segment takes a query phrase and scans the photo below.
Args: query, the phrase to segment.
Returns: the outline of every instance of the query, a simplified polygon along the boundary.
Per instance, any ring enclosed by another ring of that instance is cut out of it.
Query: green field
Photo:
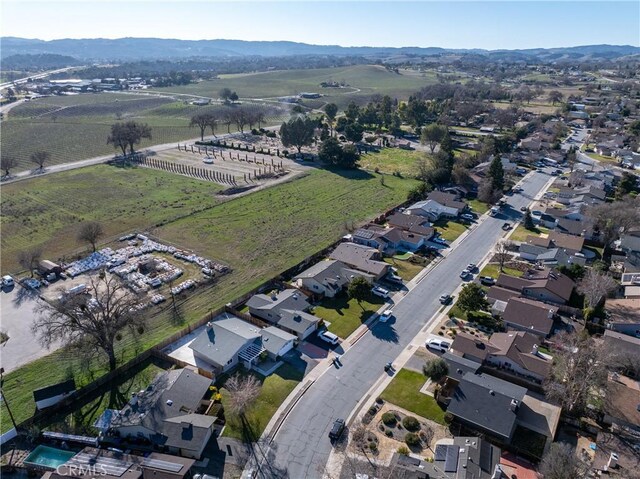
[[[216,187],[209,183],[146,169],[122,169],[101,165],[16,183],[3,188],[2,203],[2,271],[15,269],[15,252],[30,246],[44,245],[44,256],[55,259],[76,247],[74,227],[84,218],[102,221],[110,234],[116,236],[123,233],[146,228],[161,239],[193,250],[204,256],[228,263],[234,270],[213,286],[199,288],[179,306],[180,315],[171,314],[171,308],[156,311],[148,322],[144,335],[136,341],[128,337],[118,344],[119,363],[129,359],[139,351],[151,346],[234,299],[335,241],[352,226],[373,218],[383,211],[404,201],[408,192],[417,182],[388,176],[384,185],[380,185],[379,176],[360,171],[313,170],[307,176],[222,203],[213,197]],[[18,422],[33,414],[32,390],[75,375],[78,385],[86,384],[90,378],[86,363],[78,359],[72,351],[61,350],[6,375],[5,391]],[[104,363],[90,364],[93,377],[104,373]],[[9,427],[8,416],[2,410],[2,432]],[[5,202],[10,202],[12,214],[6,218]],[[30,220],[20,224],[23,214]]]
[[[50,164],[60,164],[115,153],[113,146],[105,144],[111,125],[120,120],[134,120],[148,123],[152,128],[152,139],[142,141],[140,148],[199,137],[199,129],[188,127],[193,113],[221,108],[221,105],[195,106],[168,96],[115,93],[102,93],[40,98],[20,105],[12,109],[2,125],[2,145],[3,154],[14,156],[20,161],[15,171],[29,170],[36,166],[28,160],[33,151],[44,150],[51,154]],[[268,107],[264,126],[278,124],[289,117],[287,109],[273,105]],[[227,130],[226,125],[220,125],[217,131],[224,134]],[[249,108],[265,108],[255,103],[250,103]],[[231,132],[235,131],[235,125],[231,125]]]
[[[440,424],[444,424],[444,416],[445,412],[438,404],[433,397],[421,393],[420,390],[427,380],[422,373],[417,372],[406,369],[402,369],[396,373],[394,378],[381,395],[381,398],[388,402],[392,403],[427,419],[429,419]]]
[[[397,148],[384,148],[377,152],[368,153],[362,155],[359,162],[361,168],[373,171],[377,168],[381,173],[391,174],[398,172],[407,177],[413,177],[417,174],[416,163],[418,159],[427,155],[423,152],[412,150],[405,150]]]

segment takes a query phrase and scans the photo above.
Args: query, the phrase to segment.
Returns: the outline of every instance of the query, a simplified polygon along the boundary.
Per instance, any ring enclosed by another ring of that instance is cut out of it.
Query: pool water
[[[34,449],[24,461],[25,465],[29,467],[44,468],[54,470],[59,466],[65,463],[74,456],[77,454],[75,452],[54,448],[42,445],[39,445]]]

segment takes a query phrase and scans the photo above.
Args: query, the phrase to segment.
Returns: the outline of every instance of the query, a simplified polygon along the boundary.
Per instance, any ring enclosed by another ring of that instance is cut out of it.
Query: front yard
[[[411,262],[406,260],[399,260],[395,258],[386,258],[383,260],[397,269],[397,274],[405,281],[409,281],[413,279],[424,267],[424,266],[417,264]]]
[[[328,330],[345,339],[380,308],[384,302],[383,299],[371,294],[369,298],[359,304],[355,299],[350,299],[346,293],[342,293],[333,298],[325,298],[319,305],[314,307],[313,314],[330,323]]]
[[[485,266],[479,273],[480,276],[489,276],[497,279],[500,274],[500,269],[499,264],[491,263]],[[512,267],[505,265],[503,268],[503,273],[509,275],[519,277],[523,276],[524,272]]]
[[[454,241],[468,228],[464,224],[458,223],[450,220],[444,219],[440,219],[433,224],[436,229],[443,239],[450,243]]]
[[[469,206],[473,212],[478,213],[476,214],[481,215],[485,213],[489,210],[491,206],[488,204],[479,200],[477,198],[475,199],[466,201]]]
[[[244,426],[239,416],[231,413],[229,408],[230,394],[223,386],[220,390],[222,397],[222,403],[225,408],[226,427],[223,432],[223,436],[242,440],[247,439],[255,441],[259,438],[273,415],[286,398],[302,379],[302,373],[288,364],[283,364],[271,375],[265,378],[256,374],[257,378],[262,381],[262,388],[256,400],[249,408],[245,416]]]
[[[425,418],[441,424],[445,424],[444,418],[445,412],[438,404],[433,397],[421,393],[420,390],[427,380],[423,374],[406,369],[402,369],[396,373],[393,380],[381,395],[382,399]]]
[[[508,239],[514,241],[519,241],[521,242],[526,241],[527,236],[531,235],[535,236],[539,236],[541,234],[548,234],[550,230],[547,228],[540,226],[535,227],[533,230],[528,230],[520,223],[515,230]]]

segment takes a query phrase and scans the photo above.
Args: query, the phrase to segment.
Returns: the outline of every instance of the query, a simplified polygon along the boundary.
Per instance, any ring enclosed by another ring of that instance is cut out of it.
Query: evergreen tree
[[[493,160],[489,168],[489,176],[491,180],[491,185],[493,190],[503,191],[504,185],[504,172],[502,164],[500,157],[496,155]]]

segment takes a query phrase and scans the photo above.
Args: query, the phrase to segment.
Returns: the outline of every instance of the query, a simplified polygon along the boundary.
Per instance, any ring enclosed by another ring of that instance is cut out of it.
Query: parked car
[[[480,276],[479,281],[480,279],[481,284],[486,285],[491,285],[495,284],[496,280],[493,277],[489,276]]]
[[[391,309],[387,309],[387,310],[380,314],[379,318],[380,322],[385,322],[392,318],[393,316],[393,312]]]
[[[460,278],[464,279],[468,278],[471,274],[467,269],[464,269],[460,274]]]
[[[340,438],[344,431],[345,427],[345,423],[344,419],[339,418],[335,420],[333,425],[329,433],[329,437],[332,441],[336,441]]]
[[[426,344],[429,349],[435,350],[443,353],[448,351],[449,347],[452,344],[446,341],[437,339],[432,339],[426,342]]]
[[[395,273],[391,272],[387,274],[388,275],[384,278],[388,281],[398,283],[402,283],[403,281],[401,277]]]
[[[319,333],[319,338],[324,341],[334,345],[338,344],[339,340],[339,337],[333,333],[330,332],[326,330],[322,331],[324,332]]]
[[[26,279],[22,282],[24,286],[30,289],[34,290],[40,288],[42,284],[40,281],[34,278],[28,278],[30,279]]]
[[[475,271],[477,267],[475,263],[469,263],[466,268],[469,272],[471,272]]]
[[[447,294],[440,296],[439,301],[442,304],[447,304],[451,302],[452,298],[452,296]]]
[[[510,230],[512,227],[512,226],[509,222],[505,222],[502,226],[502,229],[506,231]]]
[[[387,299],[390,295],[389,291],[379,286],[374,286],[371,291],[375,295]]]
[[[525,206],[524,206],[520,208],[520,209],[521,212],[525,212],[529,209]]]
[[[2,277],[2,287],[10,287],[14,286],[15,283],[13,278],[9,275],[6,275]]]
[[[447,241],[444,239],[440,237],[436,237],[432,239],[433,242],[444,245],[447,245]]]
[[[209,157],[205,157],[204,159],[203,157],[203,163],[208,164],[213,164],[214,162],[213,158]]]
[[[461,218],[469,221],[473,221],[475,220],[475,216],[471,214],[467,213],[461,215]]]
[[[511,190],[515,193],[518,193],[523,191],[523,190],[520,186],[516,186]]]

